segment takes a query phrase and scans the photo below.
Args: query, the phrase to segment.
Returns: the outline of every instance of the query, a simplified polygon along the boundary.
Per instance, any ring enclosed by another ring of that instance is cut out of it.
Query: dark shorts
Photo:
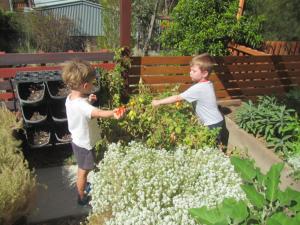
[[[226,126],[225,120],[223,120],[215,124],[209,125],[208,126],[209,129],[221,128],[219,133],[217,137],[217,144],[223,144],[221,145],[226,146],[228,145],[229,133],[229,132]]]
[[[90,150],[85,149],[78,146],[72,142],[72,146],[73,152],[77,162],[79,168],[85,170],[90,170],[94,169],[95,165],[95,152],[94,148]]]

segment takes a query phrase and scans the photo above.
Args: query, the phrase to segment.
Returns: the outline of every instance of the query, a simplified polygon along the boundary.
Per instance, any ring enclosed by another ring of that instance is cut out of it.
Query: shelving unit
[[[65,102],[68,92],[67,88],[65,87],[61,78],[61,71],[39,71],[37,72],[18,72],[14,80],[18,100],[20,104],[22,114],[24,121],[24,125],[28,146],[31,148],[39,148],[54,145],[52,146],[63,144],[70,143],[71,137],[68,131],[68,127],[65,106]]]

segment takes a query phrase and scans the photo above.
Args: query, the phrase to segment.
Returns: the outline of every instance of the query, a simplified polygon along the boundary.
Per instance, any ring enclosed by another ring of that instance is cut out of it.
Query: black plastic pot
[[[55,127],[55,136],[57,141],[61,143],[70,143],[72,139],[71,140],[71,135],[68,129],[68,127],[67,123],[63,123],[61,124],[56,124]]]
[[[51,139],[51,134],[50,129],[45,126],[40,126],[38,127],[31,127],[26,129],[27,140],[28,142],[29,147],[34,148],[39,148],[50,145]]]
[[[67,120],[65,104],[65,101],[63,100],[58,100],[54,102],[50,102],[49,109],[50,112],[52,120],[59,123],[68,121]]]
[[[44,101],[45,97],[45,84],[42,82],[36,82],[38,83],[32,82],[26,82],[22,83],[17,83],[17,84],[16,88],[18,97],[21,105],[37,105]]]
[[[52,81],[47,81],[46,83],[47,89],[49,94],[52,99],[65,99],[69,93],[69,90],[61,80],[56,80]]]
[[[47,121],[47,105],[45,104],[41,104],[43,105],[33,106],[25,105],[20,108],[22,108],[22,112],[23,118],[26,124],[39,124],[43,123]]]

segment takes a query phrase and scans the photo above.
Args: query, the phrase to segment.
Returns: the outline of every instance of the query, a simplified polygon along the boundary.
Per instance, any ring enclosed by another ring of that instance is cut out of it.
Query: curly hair
[[[63,64],[62,71],[62,78],[64,82],[69,88],[73,90],[77,90],[80,86],[80,85],[86,83],[84,82],[89,82],[95,78],[96,74],[95,70],[89,62],[81,60],[71,60],[73,61],[68,61]]]

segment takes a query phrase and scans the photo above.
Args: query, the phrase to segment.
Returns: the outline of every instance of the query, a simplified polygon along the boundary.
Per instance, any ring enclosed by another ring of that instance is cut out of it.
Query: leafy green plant
[[[254,163],[253,161],[232,157],[231,161],[235,168],[235,169],[241,176],[245,183],[241,186],[245,192],[249,202],[241,200],[240,201],[230,198],[225,200],[215,208],[208,209],[207,207],[195,208],[190,209],[190,213],[198,223],[204,223],[208,225],[247,224],[274,225],[285,225],[300,224],[300,193],[288,187],[284,192],[279,189],[280,175],[283,168],[283,163],[275,164],[269,170],[266,175],[263,175],[258,168],[254,167]]]
[[[32,208],[36,189],[36,178],[32,170],[30,171],[27,161],[25,161],[19,146],[21,141],[17,141],[13,136],[13,130],[19,128],[20,124],[18,123],[14,114],[5,108],[0,107],[0,137],[1,135],[0,144],[0,194],[0,224],[8,225],[12,224],[21,217],[27,215]]]
[[[151,104],[153,97],[149,90],[146,89],[141,85],[139,94],[132,96],[128,104],[129,111],[128,114],[120,124],[123,129],[135,139],[139,139],[145,142],[148,147],[156,147],[168,149],[171,149],[177,146],[184,145],[193,148],[201,148],[205,146],[215,146],[215,143],[217,132],[216,130],[212,131],[205,127],[199,124],[198,120],[195,115],[194,115],[190,104],[184,102],[170,105],[166,105],[155,109]],[[172,94],[170,92],[166,92],[159,95],[158,98],[166,97]]]
[[[242,104],[242,105],[237,111],[235,115],[235,119],[239,126],[248,132],[258,136],[264,137],[270,147],[272,147],[275,151],[279,151],[286,155],[297,151],[290,143],[297,142],[298,138],[300,134],[300,122],[297,114],[294,109],[289,109],[284,105],[279,104],[276,98],[271,96],[262,96],[264,97],[259,97],[257,103],[255,104],[251,101]]]

